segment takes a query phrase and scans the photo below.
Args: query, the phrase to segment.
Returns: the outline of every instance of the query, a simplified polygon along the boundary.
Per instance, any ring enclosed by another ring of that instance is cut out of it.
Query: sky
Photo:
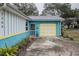
[[[44,3],[36,3],[37,9],[39,10],[39,14],[41,14],[41,13],[44,8],[43,9]],[[79,10],[79,3],[71,3],[71,8],[73,9],[78,8]]]

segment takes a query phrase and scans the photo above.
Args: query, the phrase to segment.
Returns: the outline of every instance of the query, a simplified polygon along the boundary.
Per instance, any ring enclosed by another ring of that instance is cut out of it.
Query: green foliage
[[[62,17],[65,18],[74,17],[79,16],[79,9],[71,9],[71,4],[69,3],[45,3],[44,6],[44,10],[42,11],[42,15],[48,15],[46,14],[54,15],[55,14],[56,15],[57,14]],[[57,12],[56,13],[56,11],[57,11]]]
[[[29,16],[30,15],[31,16],[35,16],[33,15],[37,16],[38,15],[38,11],[36,5],[33,3],[14,3],[18,8],[20,10],[26,15]]]
[[[79,34],[78,30],[65,29],[64,28],[64,32],[63,37],[65,38],[69,38],[69,39],[74,41],[75,42],[79,43]]]
[[[44,15],[48,14],[53,15],[53,13],[57,13],[54,11],[58,11],[57,12],[60,16],[65,14],[69,12],[70,12],[71,9],[71,5],[68,3],[45,3],[43,13],[42,11],[42,15]],[[51,11],[51,12],[50,13],[50,11]]]
[[[28,39],[25,39],[21,41],[21,42],[10,48],[8,48],[6,42],[5,44],[6,48],[0,48],[0,55],[5,56],[15,56],[20,48],[18,47],[21,47],[25,45],[27,45]]]
[[[0,7],[3,6],[4,3],[0,3]]]
[[[12,56],[16,55],[18,48],[19,47],[13,47],[11,48],[1,48],[0,51],[0,55],[5,56]]]

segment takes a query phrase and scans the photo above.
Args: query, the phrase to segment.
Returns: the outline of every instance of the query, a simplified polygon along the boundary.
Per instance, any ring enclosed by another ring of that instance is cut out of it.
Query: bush
[[[0,51],[0,55],[5,56],[12,56],[16,55],[18,48],[19,47],[13,47],[11,48],[1,48]]]
[[[65,32],[66,29],[62,28],[62,32],[61,33],[64,38]]]
[[[19,50],[23,45],[27,45],[28,39],[25,39],[21,41],[21,42],[10,48],[7,47],[6,42],[5,44],[6,48],[0,48],[0,55],[3,56],[15,56]]]

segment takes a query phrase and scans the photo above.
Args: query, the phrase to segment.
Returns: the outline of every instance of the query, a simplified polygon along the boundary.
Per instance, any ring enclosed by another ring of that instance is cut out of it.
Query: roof
[[[28,16],[30,19],[30,21],[62,21],[60,20],[64,19],[58,16]]]
[[[3,9],[13,13],[25,19],[28,19],[28,17],[23,13],[19,10],[17,10],[19,9],[15,7],[17,6],[7,3],[9,4],[5,3],[4,4],[4,5],[0,7],[0,11],[1,10]]]

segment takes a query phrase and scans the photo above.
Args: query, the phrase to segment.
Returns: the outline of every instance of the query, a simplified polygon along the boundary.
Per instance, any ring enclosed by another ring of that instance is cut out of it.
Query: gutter
[[[18,10],[15,10],[13,7],[11,8],[10,9],[11,5],[10,7],[6,5],[8,4],[4,3],[5,4],[1,7],[0,8],[1,11],[3,9],[13,13],[27,20],[29,18],[26,16]]]

